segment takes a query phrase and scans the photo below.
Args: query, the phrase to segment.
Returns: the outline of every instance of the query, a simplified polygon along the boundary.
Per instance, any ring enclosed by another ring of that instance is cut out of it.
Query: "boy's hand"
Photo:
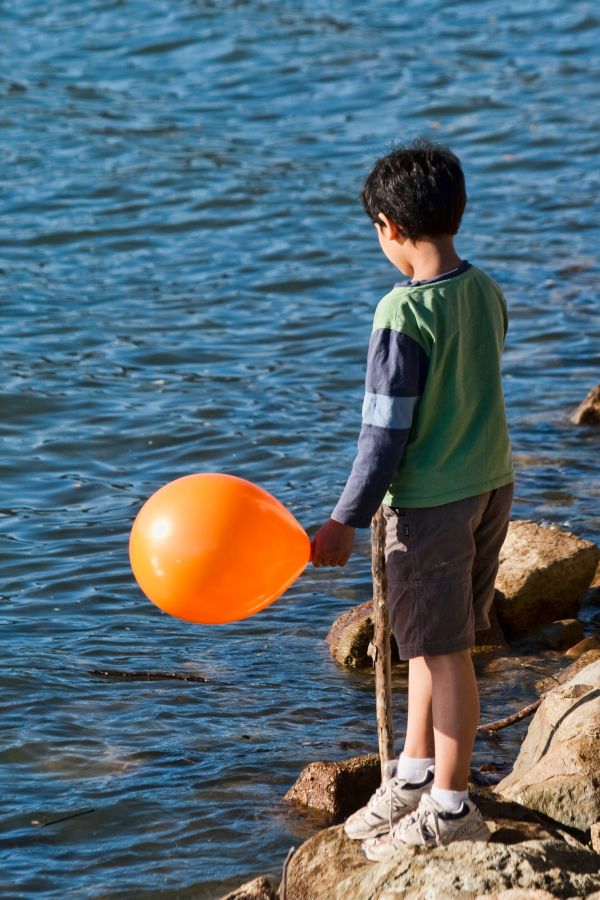
[[[318,531],[311,543],[311,560],[314,567],[327,566],[345,566],[352,552],[354,541],[355,529],[330,518]]]

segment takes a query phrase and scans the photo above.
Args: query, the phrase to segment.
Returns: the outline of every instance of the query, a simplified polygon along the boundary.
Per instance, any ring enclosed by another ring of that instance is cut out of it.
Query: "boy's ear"
[[[402,238],[402,234],[396,223],[385,214],[380,212],[377,217],[376,225],[380,231],[388,240],[395,241]]]

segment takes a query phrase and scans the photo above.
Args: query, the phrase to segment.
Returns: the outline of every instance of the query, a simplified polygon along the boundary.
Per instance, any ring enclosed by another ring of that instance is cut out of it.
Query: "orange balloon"
[[[244,479],[224,474],[193,474],[170,482],[149,498],[136,517],[130,536],[129,549],[131,565],[138,584],[149,599],[165,612],[184,620],[207,624],[224,623],[246,618],[264,608],[281,596],[303,571],[310,557],[310,542],[303,528],[286,508],[268,492]]]

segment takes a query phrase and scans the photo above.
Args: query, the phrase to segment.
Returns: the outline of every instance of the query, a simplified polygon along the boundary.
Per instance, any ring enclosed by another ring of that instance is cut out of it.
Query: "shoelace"
[[[434,839],[437,845],[440,846],[440,834],[437,810],[431,805],[428,796],[424,795],[418,808],[409,815],[396,826],[395,830],[397,834],[392,836],[401,840],[401,829],[417,824],[419,832],[425,844],[430,843],[431,839]]]
[[[394,786],[401,790],[401,786],[406,783],[395,778],[390,784],[390,794],[389,817],[389,827],[390,833],[396,826],[393,821],[393,814],[406,808],[406,803],[400,799],[394,790]]]
[[[437,814],[434,811],[427,809],[422,817],[418,820],[419,830],[421,836],[425,844],[429,843],[432,838],[434,839],[437,846],[439,846],[441,842],[438,818]]]
[[[379,799],[381,799],[390,788],[390,782],[385,780],[375,792],[370,799],[366,807],[371,811],[372,811]]]
[[[367,805],[367,811],[372,812],[378,801],[383,798],[388,791],[390,792],[389,817],[390,827],[391,830],[393,798],[393,786],[395,767],[392,768],[392,763],[387,763],[387,774],[379,787],[371,797]]]
[[[388,783],[390,793],[389,812],[388,823],[390,832],[396,827],[393,820],[393,816],[394,812],[400,811],[405,808],[406,804],[400,800],[394,788],[400,789],[405,782],[397,778],[392,778]]]
[[[394,812],[404,809],[405,805],[398,797],[395,789],[400,788],[405,782],[395,776],[391,776],[386,779],[375,792],[367,804],[367,808],[371,813],[378,801],[384,797],[387,792],[389,792],[388,822],[390,834],[397,827],[393,820]]]
[[[368,809],[372,812],[378,801],[384,797],[387,792],[389,792],[388,818],[389,830],[391,831],[394,826],[393,819],[393,814],[398,805],[399,804],[394,804],[395,795],[394,794],[394,779],[390,779],[382,784],[375,792],[368,804]]]

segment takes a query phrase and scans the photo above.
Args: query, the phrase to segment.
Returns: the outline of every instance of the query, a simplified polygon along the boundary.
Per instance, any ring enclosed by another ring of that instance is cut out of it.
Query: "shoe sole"
[[[363,841],[373,838],[381,837],[389,833],[390,830],[389,821],[382,821],[381,825],[369,827],[365,825],[363,830],[351,833],[346,829],[347,821],[344,825],[344,832],[350,839]],[[418,804],[407,808],[398,818],[392,821],[392,827],[394,826],[417,808]]]
[[[389,823],[382,823],[382,825],[378,827],[365,828],[365,829],[359,832],[350,833],[344,825],[344,831],[347,837],[353,840],[359,840],[363,841],[368,839],[381,837],[389,833]]]
[[[365,825],[364,829],[359,832],[349,833],[344,823],[344,832],[350,839],[357,840],[366,840],[381,837],[389,833],[390,829],[389,821],[382,821],[381,825],[369,827]],[[396,819],[392,821],[392,827],[396,825],[407,815],[414,811],[415,807],[409,809]]]
[[[362,846],[363,853],[367,860],[374,862],[380,862],[385,861],[401,853],[402,851],[402,846],[397,847],[395,845],[389,849],[378,853],[373,853],[368,847]]]

